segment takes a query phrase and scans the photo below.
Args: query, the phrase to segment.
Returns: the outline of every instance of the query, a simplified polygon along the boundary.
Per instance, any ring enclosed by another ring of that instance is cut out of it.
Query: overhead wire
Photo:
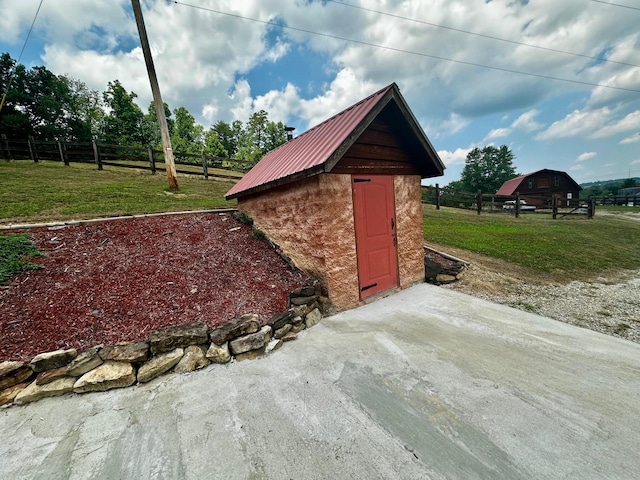
[[[19,64],[34,26],[38,15],[41,8],[44,0],[40,0],[39,4],[30,27],[24,42],[20,53],[18,58],[16,62],[16,69]],[[14,78],[15,76],[16,70],[15,68],[9,79],[7,86],[0,102],[0,112],[1,112],[5,102],[8,91],[9,91]]]
[[[570,83],[588,86],[598,87],[635,93],[640,93],[640,90],[597,83],[559,77],[548,75],[529,72],[525,72],[513,69],[459,60],[441,56],[407,50],[339,36],[286,25],[274,21],[262,20],[201,6],[186,3],[175,0],[172,2],[178,5],[240,19],[304,33],[366,46],[433,59],[470,66],[483,68],[526,76]]]
[[[629,6],[601,0],[591,0],[592,2],[599,3],[612,6],[640,11],[640,7]]]
[[[612,60],[603,57],[593,56],[532,44],[494,36],[434,23],[377,10],[356,5],[349,4],[336,0],[324,0],[328,3],[332,3],[356,9],[394,18],[429,26],[488,39],[552,52],[572,56],[584,58],[602,62],[612,63],[627,66],[640,67],[640,65]]]

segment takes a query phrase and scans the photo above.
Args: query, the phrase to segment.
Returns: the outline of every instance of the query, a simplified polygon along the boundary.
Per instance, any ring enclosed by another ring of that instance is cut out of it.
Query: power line
[[[24,43],[17,61],[17,63],[19,63],[23,54],[29,38],[34,26],[36,20],[43,3],[44,0],[40,0],[40,2],[30,27],[26,37]]]
[[[16,69],[19,64],[23,54],[29,38],[34,26],[36,20],[44,0],[40,0],[40,2],[26,37],[21,50],[20,54],[16,63]],[[0,101],[0,113],[5,102],[7,93],[10,89],[12,83],[16,72],[15,68],[9,79],[7,86],[3,95]]]
[[[386,50],[455,63],[464,65],[477,67],[521,75],[588,86],[599,87],[610,89],[635,93],[640,93],[640,90],[614,86],[584,81],[522,71],[506,68],[458,60],[445,57],[391,47],[329,34],[313,31],[306,29],[285,25],[272,21],[261,20],[200,6],[193,5],[177,1],[174,1],[175,4],[192,8],[259,23],[309,34],[343,41]]]
[[[380,11],[355,5],[350,4],[335,0],[324,0],[327,2],[333,3],[390,17],[447,30],[489,39],[542,50],[557,53],[599,61],[634,67],[640,67],[640,65],[610,60],[605,58],[576,53],[517,41],[474,32],[439,24],[432,23],[412,18]]]
[[[636,7],[619,4],[614,3],[601,0],[591,0],[592,2],[604,4],[622,8],[632,9],[633,10],[640,11],[640,7]]]

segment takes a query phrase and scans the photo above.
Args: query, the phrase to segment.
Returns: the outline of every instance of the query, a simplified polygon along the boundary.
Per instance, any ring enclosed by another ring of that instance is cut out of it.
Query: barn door
[[[397,249],[395,219],[393,176],[371,175],[372,176],[353,175],[352,180],[354,204],[354,216],[360,296],[361,299],[398,286],[397,259]]]

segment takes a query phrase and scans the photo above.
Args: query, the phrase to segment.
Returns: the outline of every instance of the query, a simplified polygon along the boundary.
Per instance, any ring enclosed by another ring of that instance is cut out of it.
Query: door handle
[[[391,229],[394,230],[395,226],[395,222],[393,216],[391,219]]]

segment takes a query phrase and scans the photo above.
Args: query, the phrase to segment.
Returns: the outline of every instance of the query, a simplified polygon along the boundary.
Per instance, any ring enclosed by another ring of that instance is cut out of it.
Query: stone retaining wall
[[[213,363],[221,364],[260,357],[281,347],[284,342],[295,340],[298,333],[317,324],[330,308],[329,298],[321,296],[320,285],[315,282],[311,282],[289,294],[290,308],[271,318],[262,327],[256,314],[247,314],[216,327],[209,329],[205,324],[199,323],[164,328],[152,332],[147,341],[121,343],[111,346],[97,346],[80,353],[73,349],[43,353],[36,356],[29,362],[7,361],[0,363],[0,405],[24,404],[44,398],[72,393],[84,393],[126,387],[139,383],[145,383],[167,372],[184,373],[203,368]]]

